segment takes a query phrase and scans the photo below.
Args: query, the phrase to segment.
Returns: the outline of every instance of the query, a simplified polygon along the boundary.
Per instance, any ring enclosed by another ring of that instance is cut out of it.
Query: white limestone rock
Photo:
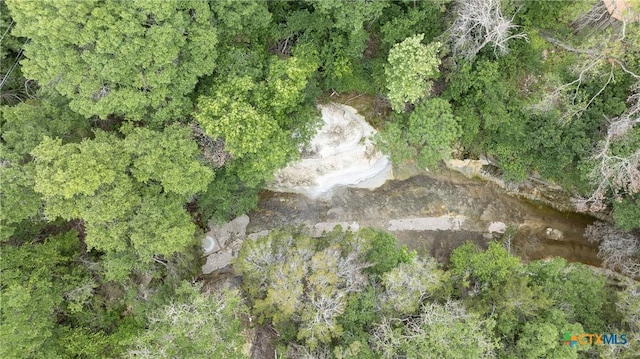
[[[344,105],[332,103],[318,106],[321,111],[324,124],[306,149],[301,153],[302,160],[287,167],[277,172],[274,182],[268,188],[275,191],[301,193],[313,198],[319,197],[329,193],[335,186],[346,186],[364,188],[376,188],[392,177],[392,166],[387,156],[376,150],[371,138],[376,132],[354,108]]]

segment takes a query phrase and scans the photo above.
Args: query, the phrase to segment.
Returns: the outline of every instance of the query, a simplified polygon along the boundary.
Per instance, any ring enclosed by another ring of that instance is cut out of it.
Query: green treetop
[[[195,228],[183,206],[190,196],[205,189],[212,179],[213,172],[197,161],[198,147],[190,137],[190,129],[173,125],[160,132],[140,128],[132,129],[123,140],[114,135],[98,131],[92,140],[87,139],[79,143],[62,144],[60,140],[46,137],[31,153],[36,159],[35,190],[41,194],[45,202],[45,214],[50,220],[59,217],[67,220],[82,219],[86,226],[86,242],[90,247],[109,252],[131,252],[148,262],[153,254],[169,255],[184,248],[192,242]]]
[[[401,42],[393,46],[389,52],[388,61],[388,66],[385,71],[387,82],[388,96],[392,109],[399,113],[404,111],[406,102],[415,103],[422,99],[430,92],[431,86],[430,80],[436,78],[439,74],[438,66],[440,65],[440,61],[437,55],[440,48],[441,44],[436,42],[426,45],[421,43],[425,34],[419,34],[408,38]]]
[[[143,1],[107,2],[92,0],[80,2],[59,0],[42,3],[30,1],[9,1],[8,6],[15,21],[13,34],[31,39],[25,47],[23,70],[26,77],[37,80],[43,86],[51,86],[70,100],[70,108],[87,117],[98,115],[103,119],[112,114],[138,120],[152,119],[157,122],[170,120],[188,114],[190,102],[186,96],[194,89],[198,77],[211,73],[215,65],[217,36],[212,23],[212,13],[206,1]]]

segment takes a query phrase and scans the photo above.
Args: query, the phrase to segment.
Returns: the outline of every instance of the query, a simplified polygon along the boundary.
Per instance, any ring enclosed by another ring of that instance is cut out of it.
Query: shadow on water
[[[500,222],[518,229],[509,246],[512,252],[527,261],[560,256],[569,261],[598,266],[602,263],[597,257],[597,244],[589,243],[584,236],[585,227],[594,222],[594,218],[576,213],[562,212],[545,205],[511,196],[495,184],[479,179],[470,179],[455,171],[443,170],[436,173],[432,172],[415,175],[403,180],[393,180],[374,190],[350,188],[336,188],[324,198],[312,199],[300,194],[265,191],[261,193],[259,208],[251,214],[248,234],[287,225],[314,225],[318,223],[346,222],[388,230],[390,220],[398,219],[452,216],[464,219],[458,230],[424,230],[424,228],[393,231],[399,242],[421,253],[428,253],[445,263],[452,250],[469,239],[484,247],[492,239],[499,239],[499,233],[490,234],[488,228],[491,223]]]

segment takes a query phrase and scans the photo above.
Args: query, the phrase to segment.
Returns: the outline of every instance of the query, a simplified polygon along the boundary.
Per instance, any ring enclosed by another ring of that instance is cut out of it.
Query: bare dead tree
[[[599,248],[598,257],[603,260],[602,267],[618,271],[623,274],[633,278],[640,278],[640,239],[632,234],[617,229],[612,226],[602,222],[597,222],[586,227],[585,236],[590,242],[599,242]]]
[[[616,70],[621,71],[636,81],[630,89],[630,95],[627,101],[627,110],[619,116],[608,120],[607,132],[603,140],[598,143],[591,158],[595,165],[589,176],[591,181],[596,188],[588,198],[575,199],[576,208],[580,211],[600,211],[606,208],[606,200],[612,192],[616,199],[620,199],[622,195],[640,192],[640,149],[623,156],[613,152],[614,144],[621,139],[636,125],[640,122],[640,75],[632,70],[625,61],[625,55],[631,51],[638,51],[633,41],[627,41],[627,19],[633,18],[634,13],[625,13],[611,32],[592,32],[584,38],[581,45],[576,46],[543,33],[542,37],[550,43],[564,50],[575,54],[582,59],[576,67],[577,79],[560,86],[550,93],[539,103],[530,108],[535,111],[544,111],[556,107],[564,107],[563,113],[558,120],[562,124],[567,124],[586,110],[605,90],[615,79]],[[584,81],[599,77],[604,81],[600,89],[586,100],[581,98],[580,91]],[[603,11],[598,5],[585,15],[585,21],[601,21],[599,13]]]
[[[455,7],[457,16],[453,24],[448,30],[448,36],[452,44],[452,51],[455,56],[461,56],[472,60],[482,48],[489,44],[493,45],[493,49],[496,56],[508,53],[507,43],[513,39],[523,39],[528,41],[527,35],[523,32],[512,34],[519,27],[513,23],[513,17],[509,19],[503,15],[499,0],[457,0]]]
[[[296,344],[292,344],[287,348],[286,357],[294,359],[327,359],[334,358],[331,348],[327,345],[320,345],[312,350],[308,346]]]
[[[544,112],[561,103],[566,108],[559,120],[560,123],[565,124],[576,115],[580,115],[594,102],[615,79],[614,70],[619,69],[636,80],[640,81],[640,75],[630,69],[624,59],[625,50],[634,46],[633,41],[626,41],[627,33],[627,19],[631,19],[636,15],[629,13],[618,21],[615,21],[616,26],[605,26],[611,27],[613,31],[593,31],[587,35],[581,37],[581,46],[576,46],[556,38],[547,33],[541,33],[542,37],[548,42],[564,50],[575,54],[582,58],[574,70],[577,75],[576,79],[566,84],[561,85],[547,95],[541,102],[530,107],[534,111]],[[597,93],[585,101],[579,98],[579,91],[584,81],[595,77],[608,78]],[[595,5],[588,13],[576,20],[588,23],[592,21],[602,21],[599,15],[602,11],[607,12],[606,6],[603,11],[600,5]]]
[[[613,22],[606,5],[604,1],[596,1],[587,13],[580,16],[571,24],[574,29],[574,34],[582,32],[586,30],[591,31],[599,31],[611,25]]]
[[[591,35],[587,46],[576,47],[545,34],[542,36],[549,42],[567,51],[580,55],[583,59],[577,79],[556,89],[548,98],[561,98],[563,93],[573,93],[570,102],[571,111],[566,111],[559,119],[563,123],[586,110],[596,98],[600,96],[614,79],[614,70],[618,69],[635,80],[635,84],[630,88],[630,95],[627,100],[627,110],[619,116],[608,120],[607,132],[603,140],[597,145],[591,158],[595,165],[590,175],[590,179],[596,188],[588,198],[581,198],[576,200],[577,210],[597,212],[606,208],[606,199],[611,192],[617,200],[624,194],[632,194],[640,192],[640,148],[625,156],[614,153],[613,148],[615,143],[621,139],[636,125],[640,122],[640,75],[629,68],[624,59],[625,51],[637,51],[633,41],[626,41],[627,18],[636,16],[632,13],[627,13],[620,21],[612,35],[605,33],[599,36]],[[590,75],[596,74],[602,76],[602,68],[608,68],[608,79],[597,93],[591,97],[589,101],[577,104],[578,91],[584,80]]]
[[[629,107],[622,115],[610,120],[605,138],[601,142],[591,158],[596,164],[589,177],[596,187],[589,198],[576,199],[577,210],[597,212],[606,207],[605,201],[610,191],[620,200],[620,193],[632,194],[640,192],[640,147],[627,156],[621,156],[612,152],[612,144],[621,139],[636,125],[640,122],[640,80],[632,87],[632,94],[628,99]]]

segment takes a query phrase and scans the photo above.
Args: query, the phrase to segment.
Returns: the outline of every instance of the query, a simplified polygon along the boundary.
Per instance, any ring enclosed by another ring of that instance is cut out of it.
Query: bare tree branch
[[[576,200],[577,210],[598,212],[606,207],[605,201],[609,192],[613,192],[614,196],[620,196],[620,193],[631,194],[640,192],[640,147],[625,157],[614,154],[611,147],[617,141],[621,139],[636,125],[640,123],[640,80],[632,88],[632,93],[627,102],[629,106],[621,116],[611,119],[609,123],[606,136],[597,148],[591,158],[596,164],[590,175],[591,180],[596,187],[590,197]]]
[[[567,123],[571,118],[584,112],[604,91],[614,79],[614,72],[617,67],[635,79],[640,81],[640,75],[629,69],[622,57],[624,53],[620,54],[620,49],[630,44],[625,44],[626,32],[626,21],[620,21],[619,30],[614,31],[614,35],[600,31],[592,33],[586,37],[591,45],[577,47],[553,37],[547,33],[541,33],[541,37],[550,43],[564,50],[583,56],[584,60],[577,71],[578,75],[577,79],[560,86],[554,91],[549,94],[539,103],[530,107],[534,111],[546,111],[554,107],[550,105],[563,101],[563,94],[568,91],[573,93],[569,109],[559,119],[561,123]],[[588,75],[605,77],[601,68],[605,68],[607,63],[609,64],[608,78],[600,90],[583,105],[575,103],[581,86],[586,79]],[[575,22],[587,21],[601,21],[601,11],[607,12],[606,8],[600,4],[593,7],[590,13]]]
[[[468,59],[473,59],[482,48],[489,44],[492,44],[495,55],[503,55],[508,53],[508,49],[507,44],[509,40],[516,39],[523,39],[528,41],[528,36],[524,33],[511,34],[519,27],[513,23],[513,18],[509,19],[503,15],[499,0],[456,0],[456,6],[457,18],[448,30],[449,38],[452,43],[452,50],[454,55],[464,57]]]
[[[633,278],[640,278],[640,239],[632,234],[617,229],[603,222],[597,222],[592,225],[589,225],[585,231],[585,237],[591,242],[599,242],[599,248],[598,257],[603,260],[602,267],[618,271],[623,274]]]

